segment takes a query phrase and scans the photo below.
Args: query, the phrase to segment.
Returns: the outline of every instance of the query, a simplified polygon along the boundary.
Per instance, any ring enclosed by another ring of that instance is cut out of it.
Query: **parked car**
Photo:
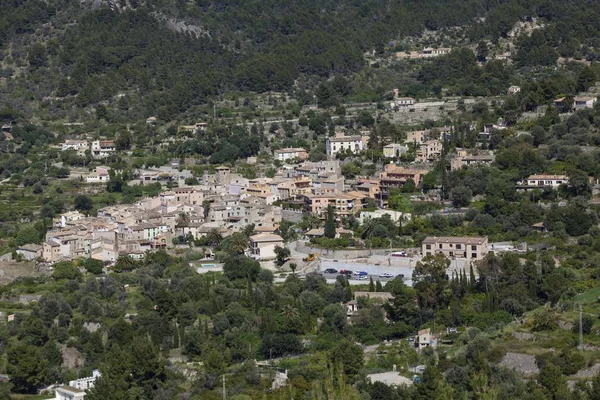
[[[358,280],[365,280],[369,279],[367,275],[360,275],[359,277],[358,275]]]
[[[366,276],[369,274],[365,271],[357,271],[352,275],[357,276]]]
[[[329,269],[325,269],[324,272],[326,274],[337,274],[338,272],[337,270],[332,268],[327,268]]]
[[[394,257],[408,257],[408,254],[404,251],[400,251],[398,252],[394,252],[391,254],[393,258]]]
[[[393,274],[388,272],[384,272],[379,275],[380,278],[392,278],[394,275]]]
[[[343,269],[338,272],[342,275],[346,275],[346,276],[354,274],[352,270]]]

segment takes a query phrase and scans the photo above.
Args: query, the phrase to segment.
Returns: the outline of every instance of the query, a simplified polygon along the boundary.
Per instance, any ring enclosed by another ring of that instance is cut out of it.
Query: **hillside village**
[[[27,0],[3,5],[0,24],[0,400],[102,400],[106,399],[199,400],[392,400],[457,399],[596,400],[600,391],[600,27],[600,3],[548,0],[490,2],[465,1],[379,2],[258,2],[92,1],[51,3]]]

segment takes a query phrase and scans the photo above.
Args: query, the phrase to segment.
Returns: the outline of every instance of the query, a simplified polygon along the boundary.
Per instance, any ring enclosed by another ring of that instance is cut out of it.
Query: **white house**
[[[117,152],[116,151],[116,146],[112,140],[97,140],[92,142],[91,146],[91,150],[93,158],[100,159],[106,158]]]
[[[368,141],[368,136],[357,135],[347,136],[342,132],[336,132],[335,137],[327,139],[326,144],[326,152],[329,157],[335,157],[337,153],[342,152],[349,150],[354,154],[358,153],[366,149]]]
[[[274,155],[276,160],[283,161],[291,159],[296,159],[304,160],[308,158],[308,152],[303,148],[282,148],[284,149],[275,150]]]
[[[97,378],[101,376],[101,373],[97,370],[93,370],[92,376],[70,381],[68,386],[62,386],[58,387],[55,391],[55,397],[48,400],[83,400],[86,394],[85,391],[94,387],[94,384]]]
[[[595,97],[583,96],[578,96],[574,98],[574,106],[575,110],[589,109],[593,108],[597,100],[597,98]]]
[[[110,177],[109,172],[111,168],[107,166],[97,166],[94,172],[90,176],[86,177],[86,182],[89,183],[105,183],[109,181],[110,181]]]
[[[395,98],[391,105],[393,106],[391,107],[405,108],[409,107],[414,106],[415,102],[414,98],[408,97],[397,97],[399,98]]]
[[[84,154],[87,149],[89,148],[89,144],[87,140],[66,139],[62,144],[61,147],[61,151],[74,150],[79,154]]]
[[[560,185],[568,183],[568,177],[565,175],[532,175],[527,178],[526,185],[532,187],[547,187],[558,188]]]
[[[43,250],[43,246],[36,244],[26,244],[21,246],[16,249],[16,253],[20,255],[23,259],[28,260],[33,260],[37,258],[42,256]]]
[[[250,246],[249,252],[251,257],[259,260],[276,258],[275,249],[276,246],[283,247],[284,245],[284,241],[281,236],[275,234],[261,233],[250,237]]]

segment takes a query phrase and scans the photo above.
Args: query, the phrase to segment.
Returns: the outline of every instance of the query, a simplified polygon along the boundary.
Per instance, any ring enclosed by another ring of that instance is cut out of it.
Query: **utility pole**
[[[223,400],[226,400],[226,392],[225,379],[225,375],[223,375],[222,379],[223,387],[223,391],[222,396],[223,394]]]
[[[579,303],[579,346],[579,350],[583,350],[583,338],[582,319],[582,305],[583,304]]]

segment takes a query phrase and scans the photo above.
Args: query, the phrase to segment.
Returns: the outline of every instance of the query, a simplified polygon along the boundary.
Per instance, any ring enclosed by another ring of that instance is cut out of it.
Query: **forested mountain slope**
[[[304,74],[326,77],[334,73],[350,74],[363,68],[363,51],[382,47],[391,40],[420,33],[425,28],[434,30],[457,25],[469,27],[467,35],[471,41],[504,36],[518,19],[536,15],[550,21],[553,29],[547,29],[541,46],[560,46],[573,40],[581,42],[596,35],[600,5],[583,1],[564,2],[553,0],[517,1],[404,0],[400,1],[318,0],[289,1],[275,0],[163,1],[111,0],[80,1],[2,0],[0,4],[0,54],[2,103],[15,108],[3,108],[1,118],[12,118],[42,106],[42,117],[55,118],[65,116],[61,112],[75,105],[83,107],[111,99],[118,93],[135,90],[131,104],[121,104],[123,108],[132,107],[141,114],[160,113],[162,118],[172,118],[190,106],[203,103],[206,99],[229,90],[288,90],[299,75]],[[195,29],[173,29],[173,20]],[[59,105],[47,106],[43,99],[56,102],[58,97]]]

